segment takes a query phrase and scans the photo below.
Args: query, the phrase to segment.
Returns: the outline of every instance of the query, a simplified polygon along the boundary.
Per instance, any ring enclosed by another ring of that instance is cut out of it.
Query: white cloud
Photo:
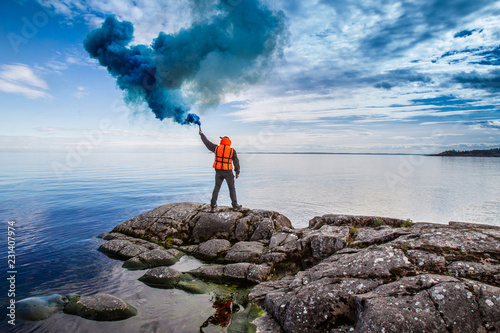
[[[0,91],[8,93],[17,93],[22,94],[28,98],[32,99],[43,98],[51,98],[50,94],[45,91],[49,89],[46,81],[36,75],[32,68],[24,64],[10,64],[0,66]]]
[[[89,94],[88,93],[86,90],[86,88],[82,86],[78,86],[77,88],[77,92],[72,95],[78,99],[81,99]]]
[[[172,33],[189,26],[192,22],[190,2],[183,0],[161,1],[149,0],[43,0],[38,0],[43,6],[51,8],[58,14],[64,15],[71,21],[73,18],[82,16],[91,28],[97,28],[103,21],[103,16],[108,15],[115,15],[118,19],[132,22],[134,25],[134,43],[149,45],[153,39],[157,37],[160,31],[168,33]]]

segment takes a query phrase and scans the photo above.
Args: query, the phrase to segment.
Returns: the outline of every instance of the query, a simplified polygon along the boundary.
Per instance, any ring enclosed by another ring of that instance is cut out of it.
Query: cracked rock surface
[[[500,332],[500,227],[450,221],[448,225],[426,223],[415,223],[394,218],[329,214],[312,218],[307,228],[295,229],[284,215],[271,211],[243,209],[235,212],[228,207],[218,207],[216,213],[209,213],[209,205],[197,203],[174,203],[164,205],[119,224],[111,233],[100,236],[108,241],[99,248],[103,253],[118,259],[144,262],[146,258],[154,258],[153,262],[162,262],[158,255],[169,249],[184,252],[215,263],[186,273],[189,278],[220,283],[233,282],[255,284],[249,296],[251,301],[265,310],[267,314],[255,322],[261,332]],[[149,271],[150,278],[157,279],[178,288],[184,280],[176,274],[167,277],[166,264]]]

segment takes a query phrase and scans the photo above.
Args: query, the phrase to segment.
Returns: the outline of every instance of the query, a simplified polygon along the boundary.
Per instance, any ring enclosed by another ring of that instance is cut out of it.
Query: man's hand
[[[199,131],[200,136],[202,134],[204,133],[202,131],[200,126]]]
[[[236,174],[235,178],[238,179],[239,178],[239,174]]]

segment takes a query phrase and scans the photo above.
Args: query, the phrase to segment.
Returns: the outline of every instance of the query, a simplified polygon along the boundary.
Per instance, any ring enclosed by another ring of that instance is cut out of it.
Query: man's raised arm
[[[209,151],[214,152],[217,146],[213,143],[209,141],[203,133],[201,129],[200,127],[199,133],[201,138],[201,139]]]

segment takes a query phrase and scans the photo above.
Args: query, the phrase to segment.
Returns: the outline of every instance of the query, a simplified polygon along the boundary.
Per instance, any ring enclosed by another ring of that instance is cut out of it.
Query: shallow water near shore
[[[121,269],[122,262],[110,259],[96,250],[103,241],[95,236],[112,229],[118,223],[163,204],[182,201],[209,202],[213,185],[212,154],[200,153],[181,157],[170,154],[115,154],[92,153],[62,172],[55,172],[54,162],[66,164],[67,154],[17,153],[3,153],[0,167],[1,201],[0,213],[5,236],[0,238],[3,263],[7,264],[7,223],[15,220],[16,242],[16,299],[39,295],[76,293],[87,295],[99,292],[110,293],[127,301],[139,310],[138,316],[120,322],[95,322],[58,312],[44,321],[32,323],[17,322],[13,328],[3,319],[0,330],[16,332],[47,332],[62,331],[85,332],[195,332],[214,312],[210,295],[191,295],[179,290],[166,290],[151,288],[137,280],[144,272]],[[366,155],[240,154],[242,173],[236,184],[239,202],[246,207],[275,210],[287,216],[295,227],[306,227],[312,217],[329,213],[383,216],[427,222],[446,223],[451,220],[500,225],[500,158],[436,157],[401,155]],[[188,270],[201,263],[185,256],[176,266],[180,270]],[[218,205],[230,205],[227,187],[223,184]],[[0,297],[3,312],[8,301],[6,279],[2,279],[4,293]]]

